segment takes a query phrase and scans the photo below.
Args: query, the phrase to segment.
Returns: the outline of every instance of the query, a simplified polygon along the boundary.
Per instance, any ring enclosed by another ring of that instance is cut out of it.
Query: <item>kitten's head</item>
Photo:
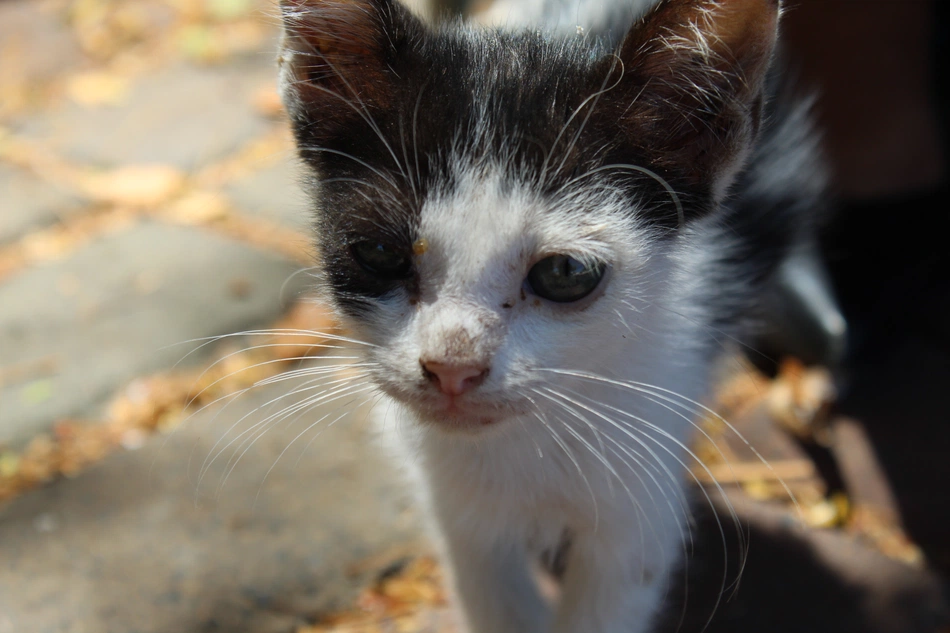
[[[678,280],[691,232],[715,212],[753,142],[760,119],[763,80],[774,45],[779,8],[776,0],[665,0],[633,26],[618,51],[609,51],[586,38],[554,39],[541,34],[426,27],[392,0],[281,0],[286,32],[281,57],[282,89],[302,157],[312,170],[318,238],[331,295],[351,326],[370,343],[374,379],[384,391],[415,408],[423,418],[471,431],[514,414],[530,414],[559,370],[618,373],[625,364],[641,362],[635,342],[663,322],[642,323],[651,307],[689,299]]]

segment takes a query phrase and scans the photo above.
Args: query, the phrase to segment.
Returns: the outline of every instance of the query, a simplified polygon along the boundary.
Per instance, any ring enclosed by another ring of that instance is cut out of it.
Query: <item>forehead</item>
[[[455,30],[429,35],[419,47],[393,59],[391,69],[397,79],[383,107],[367,110],[368,117],[363,117],[330,142],[343,144],[343,150],[387,171],[409,171],[422,187],[444,186],[458,175],[452,160],[459,154],[489,158],[514,172],[541,174],[556,155],[560,173],[566,175],[576,166],[598,154],[606,139],[594,140],[601,130],[576,115],[579,107],[600,87],[595,49],[583,40],[547,40],[539,35]],[[583,131],[587,143],[572,143],[575,134]],[[555,184],[558,169],[548,172],[550,183]]]
[[[402,75],[408,85],[415,84],[420,91],[424,85],[432,88],[424,98],[432,105],[438,104],[445,107],[427,112],[428,117],[455,115],[459,123],[487,117],[495,128],[522,135],[536,133],[552,123],[562,123],[598,84],[600,50],[588,41],[581,39],[547,38],[538,34],[524,33],[501,33],[479,30],[450,30],[427,41],[416,56],[406,56]]]
[[[420,50],[399,60],[392,71],[401,79],[386,108],[369,110],[372,126],[363,118],[323,143],[332,151],[321,154],[322,187],[321,227],[324,231],[374,235],[405,246],[422,236],[460,254],[466,251],[474,235],[494,237],[490,244],[477,241],[481,254],[498,249],[558,249],[559,244],[530,243],[530,239],[554,240],[560,234],[577,237],[591,212],[603,203],[578,205],[564,199],[562,188],[581,177],[596,176],[568,189],[575,190],[610,179],[616,194],[623,187],[628,207],[653,195],[652,184],[634,172],[598,170],[606,164],[640,161],[616,150],[617,130],[603,124],[603,112],[597,108],[596,93],[603,88],[598,66],[601,56],[596,47],[580,39],[549,41],[538,35],[455,31],[428,38]]]
[[[430,252],[420,259],[419,266],[424,273],[436,270],[471,277],[475,271],[497,274],[499,269],[510,268],[515,277],[522,275],[525,266],[542,257],[553,254],[587,256],[609,261],[618,241],[627,239],[635,230],[634,215],[623,197],[603,194],[594,200],[588,191],[585,195],[565,194],[561,196],[542,195],[528,183],[511,179],[502,165],[460,166],[456,186],[432,197],[422,206],[419,219],[419,236],[425,239]]]
[[[493,278],[500,281],[506,268],[516,267],[537,248],[545,217],[539,200],[524,188],[505,181],[505,177],[498,168],[461,167],[454,188],[442,190],[429,198],[420,210],[418,234],[428,243],[429,253],[417,259],[417,266],[424,279],[439,276],[458,282],[465,280],[474,281],[480,278]]]

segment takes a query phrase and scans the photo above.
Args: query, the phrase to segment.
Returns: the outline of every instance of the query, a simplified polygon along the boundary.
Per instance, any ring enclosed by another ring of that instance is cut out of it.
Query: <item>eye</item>
[[[404,252],[388,244],[372,241],[362,241],[352,245],[351,250],[354,257],[363,269],[372,274],[384,279],[393,280],[409,278],[411,268],[411,260]]]
[[[584,263],[567,255],[553,255],[540,261],[530,269],[527,280],[533,293],[548,300],[560,303],[575,302],[589,295],[599,284],[606,270],[606,264],[599,262]]]

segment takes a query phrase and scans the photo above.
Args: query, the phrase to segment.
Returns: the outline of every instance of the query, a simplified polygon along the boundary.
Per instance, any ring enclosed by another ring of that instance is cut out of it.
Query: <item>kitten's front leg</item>
[[[550,609],[539,594],[534,580],[531,576],[524,548],[512,543],[486,543],[469,535],[443,530],[444,542],[456,601],[465,620],[467,633],[548,633],[550,621]]]
[[[649,551],[631,551],[629,547],[600,540],[578,538],[573,544],[562,586],[561,601],[553,629],[553,633],[645,633],[652,630],[652,624],[664,595],[671,567],[676,561],[677,550],[668,543],[648,544]]]

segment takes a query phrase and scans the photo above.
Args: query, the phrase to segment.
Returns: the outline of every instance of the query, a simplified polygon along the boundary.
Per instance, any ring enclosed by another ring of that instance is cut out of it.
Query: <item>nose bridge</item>
[[[486,367],[490,365],[491,359],[501,342],[503,326],[500,316],[491,310],[474,302],[451,299],[440,299],[426,308],[426,315],[422,321],[420,355],[424,362],[446,363],[457,366],[461,365]]]

